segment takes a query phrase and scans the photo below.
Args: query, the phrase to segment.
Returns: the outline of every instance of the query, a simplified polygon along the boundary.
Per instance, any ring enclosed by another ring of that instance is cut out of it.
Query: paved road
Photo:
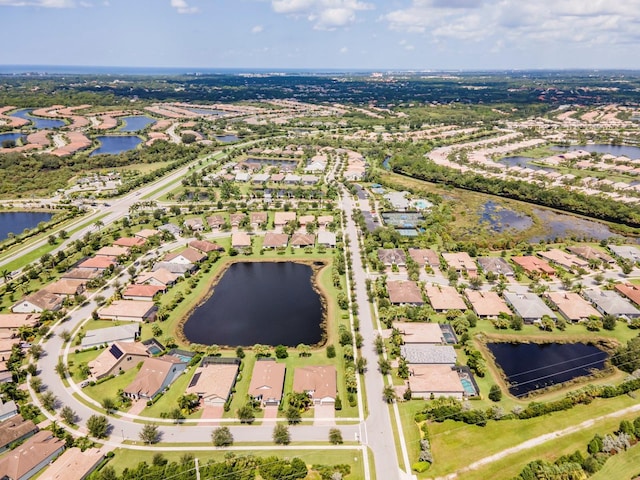
[[[373,450],[377,479],[392,480],[405,478],[406,474],[400,470],[397,457],[388,405],[384,402],[382,394],[384,386],[383,378],[377,369],[378,356],[375,350],[374,341],[376,335],[366,290],[366,273],[361,261],[357,227],[352,218],[354,203],[347,191],[343,191],[342,204],[342,210],[346,213],[347,219],[345,234],[349,236],[356,297],[359,309],[360,332],[365,340],[361,351],[364,358],[366,358],[368,367],[364,377],[368,403],[369,415],[365,422],[364,438],[362,440]]]

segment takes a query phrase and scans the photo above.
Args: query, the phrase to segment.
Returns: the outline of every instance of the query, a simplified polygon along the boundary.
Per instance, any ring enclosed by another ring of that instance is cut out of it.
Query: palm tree
[[[4,269],[0,273],[3,279],[5,284],[8,283],[11,278],[12,278],[10,270]]]
[[[101,220],[97,220],[94,224],[94,225],[99,232],[100,228],[104,226],[104,224]]]

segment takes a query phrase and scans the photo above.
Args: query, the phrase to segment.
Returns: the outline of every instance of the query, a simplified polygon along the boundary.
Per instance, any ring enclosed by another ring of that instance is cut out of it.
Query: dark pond
[[[308,265],[291,262],[239,262],[231,265],[214,288],[212,296],[196,308],[184,325],[184,333],[189,342],[235,346],[251,346],[255,344],[296,346],[301,343],[311,345],[320,342],[322,335],[322,319],[323,309],[320,297],[313,288],[312,281],[313,269]]]
[[[12,116],[25,119],[31,122],[32,126],[37,129],[43,129],[58,128],[64,126],[65,122],[61,120],[55,119],[44,118],[32,116],[30,114],[34,109],[21,109],[10,115]]]
[[[535,159],[529,157],[519,156],[511,156],[509,157],[505,157],[499,160],[499,162],[509,166],[517,166],[534,170],[538,170],[553,171],[550,169],[541,167],[532,163]]]
[[[566,344],[554,343],[539,344],[535,343],[488,343],[487,346],[495,358],[497,364],[503,371],[510,386],[508,391],[516,397],[523,396],[531,392],[550,386],[567,382],[575,378],[588,375],[595,369],[603,369],[605,360],[609,357],[607,353],[594,346],[581,343]]]
[[[491,231],[499,233],[512,230],[523,231],[533,226],[533,221],[530,217],[526,215],[507,208],[493,201],[487,201],[480,210],[481,222],[487,224]]]
[[[573,237],[580,239],[592,239],[598,241],[612,237],[619,236],[613,232],[604,224],[586,219],[566,214],[558,213],[550,210],[534,209],[533,212],[541,221],[547,231],[544,235],[532,237],[528,239],[531,242],[536,243],[542,240],[551,241],[558,239]]]
[[[132,135],[126,136],[99,136],[95,138],[100,142],[100,146],[89,155],[91,156],[102,154],[116,154],[133,149],[142,142],[140,137]]]
[[[235,135],[223,135],[221,136],[216,136],[215,139],[219,142],[226,143],[233,142],[239,140],[239,137]]]
[[[5,240],[8,236],[9,233],[20,234],[26,229],[31,229],[37,226],[41,222],[47,222],[53,217],[53,213],[41,212],[0,212],[0,241]]]
[[[552,150],[565,152],[567,151],[584,150],[590,152],[595,152],[605,154],[609,154],[617,156],[625,156],[631,159],[636,159],[640,158],[640,147],[603,144],[590,144],[588,145],[576,145],[568,147],[562,147],[560,146],[552,147]]]
[[[16,141],[20,138],[22,137],[26,137],[27,136],[20,133],[2,133],[4,134],[0,134],[0,146],[1,148],[1,143],[6,140],[12,140]]]
[[[140,115],[141,116],[131,116],[123,117],[122,119],[124,122],[124,126],[120,128],[120,131],[127,132],[136,132],[141,130],[151,124],[156,123],[156,120],[149,117]]]

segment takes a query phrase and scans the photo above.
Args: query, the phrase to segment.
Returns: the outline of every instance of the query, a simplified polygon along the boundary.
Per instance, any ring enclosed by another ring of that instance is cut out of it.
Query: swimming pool
[[[469,396],[475,396],[477,393],[473,384],[470,379],[462,377],[460,380],[465,391]]]
[[[156,355],[162,352],[162,349],[155,345],[150,345],[147,349],[150,354],[152,355]]]

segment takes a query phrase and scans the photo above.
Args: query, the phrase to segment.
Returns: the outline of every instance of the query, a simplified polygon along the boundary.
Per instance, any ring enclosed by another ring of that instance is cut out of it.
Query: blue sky
[[[0,51],[0,64],[82,65],[229,68],[434,69],[621,68],[640,69],[640,0],[0,0],[0,16],[4,37],[13,39]]]

